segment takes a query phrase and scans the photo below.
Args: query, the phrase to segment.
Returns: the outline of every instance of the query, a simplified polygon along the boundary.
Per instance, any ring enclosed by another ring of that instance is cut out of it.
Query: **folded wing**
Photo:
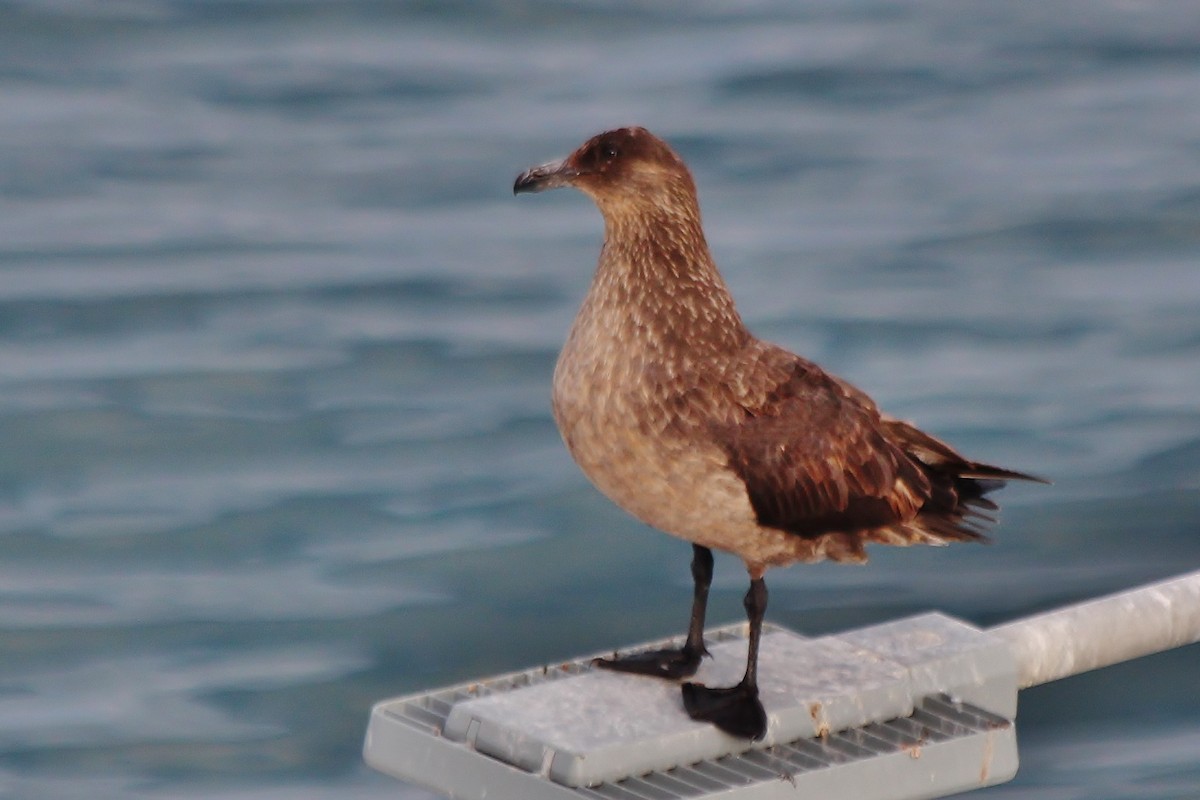
[[[742,405],[742,418],[715,431],[733,469],[744,483],[759,524],[811,538],[834,534],[859,534],[862,538],[891,544],[930,543],[983,538],[983,528],[996,506],[984,496],[1010,479],[1039,480],[1028,475],[968,461],[944,443],[905,422],[881,415],[867,395],[802,359],[787,353],[789,362],[771,392]]]

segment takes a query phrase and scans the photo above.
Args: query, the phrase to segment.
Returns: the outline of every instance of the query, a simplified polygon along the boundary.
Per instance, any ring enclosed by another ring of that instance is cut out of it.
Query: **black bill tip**
[[[568,185],[575,173],[566,166],[564,161],[554,161],[534,167],[518,175],[513,186],[514,195],[524,193],[538,192]]]

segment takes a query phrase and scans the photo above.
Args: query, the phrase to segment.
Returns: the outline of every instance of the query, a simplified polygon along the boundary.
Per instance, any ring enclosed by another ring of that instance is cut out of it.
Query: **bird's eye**
[[[602,150],[602,156],[605,161],[610,161],[616,158],[619,154],[617,148],[613,145],[606,145]]]

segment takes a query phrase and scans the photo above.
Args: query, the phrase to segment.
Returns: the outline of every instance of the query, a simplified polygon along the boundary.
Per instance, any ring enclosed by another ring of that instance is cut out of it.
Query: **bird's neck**
[[[658,208],[627,214],[606,214],[606,238],[591,292],[623,310],[627,320],[654,348],[669,351],[680,347],[694,353],[703,350],[730,352],[743,345],[749,335],[736,309],[734,301],[709,252],[697,208],[693,205]]]

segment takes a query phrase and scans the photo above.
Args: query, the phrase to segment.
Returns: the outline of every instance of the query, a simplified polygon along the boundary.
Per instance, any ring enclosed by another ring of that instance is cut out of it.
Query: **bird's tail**
[[[971,540],[987,540],[986,529],[994,521],[998,505],[986,496],[1009,481],[1016,480],[1049,483],[1046,479],[1025,473],[965,459],[947,444],[903,421],[885,416],[883,422],[891,437],[912,458],[919,463],[930,484],[930,497],[913,523],[921,529],[929,543]]]
[[[982,481],[995,481],[1001,483],[1012,480],[1019,480],[1050,484],[1048,480],[1034,475],[967,460],[946,443],[920,430],[908,422],[885,416],[881,420],[893,441],[897,441],[905,452],[927,467],[950,472],[960,478]]]

